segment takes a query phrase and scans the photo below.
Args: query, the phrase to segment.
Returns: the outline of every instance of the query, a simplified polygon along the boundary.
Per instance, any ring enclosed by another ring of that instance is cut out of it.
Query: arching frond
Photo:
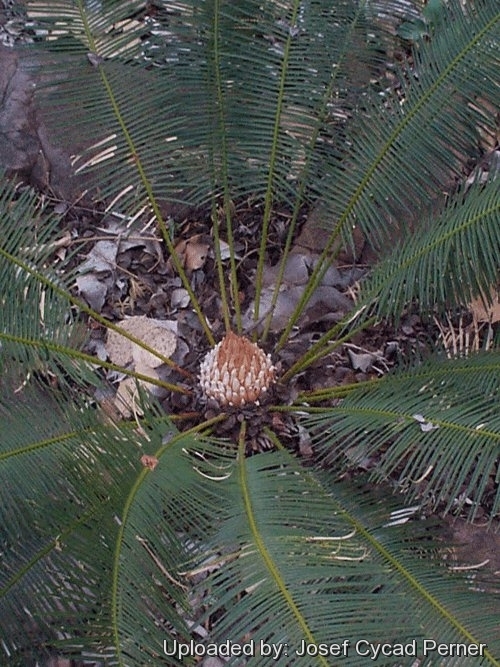
[[[406,372],[400,372],[351,391],[340,404],[308,418],[309,427],[316,432],[321,456],[331,463],[336,460],[347,466],[365,465],[366,457],[377,454],[377,465],[372,474],[379,479],[385,479],[395,474],[400,486],[414,497],[422,495],[434,505],[444,505],[448,511],[469,506],[471,517],[476,514],[487,493],[492,501],[491,518],[500,510],[500,491],[496,486],[500,453],[500,424],[498,411],[500,358],[496,351],[463,359],[431,361]]]
[[[429,218],[426,226],[410,237],[377,267],[370,279],[363,286],[363,292],[367,300],[375,299],[377,312],[381,316],[397,319],[414,299],[422,312],[432,313],[438,309],[468,304],[475,296],[488,294],[498,279],[498,250],[500,246],[500,232],[498,222],[500,211],[500,179],[496,178],[483,185],[476,184],[452,197],[440,215]]]
[[[183,200],[194,206],[224,196],[228,235],[232,237],[228,200],[248,196],[265,202],[262,236],[265,240],[273,203],[287,201],[293,209],[289,241],[295,227],[301,203],[321,199],[327,212],[325,224],[333,233],[282,338],[282,345],[318,284],[336,237],[341,233],[349,236],[354,225],[360,226],[372,244],[381,246],[397,228],[403,234],[418,221],[421,210],[451,187],[470,159],[477,158],[480,133],[494,133],[493,109],[498,96],[498,50],[494,48],[500,19],[495,3],[481,2],[466,11],[458,0],[447,3],[447,19],[425,47],[416,48],[412,64],[404,64],[397,74],[402,93],[372,85],[372,74],[379,81],[385,61],[383,45],[391,30],[390,16],[401,16],[401,8],[391,0],[378,3],[376,12],[366,3],[341,2],[328,7],[321,3],[258,4],[255,0],[233,3],[189,1],[161,9],[150,28],[133,19],[134,4],[125,20],[123,3],[110,3],[103,12],[100,6],[86,3],[36,3],[36,22],[50,31],[43,75],[50,85],[45,115],[69,138],[76,129],[79,136],[94,136],[94,146],[85,146],[75,166],[86,173],[86,182],[124,209],[152,206],[159,225],[164,227],[156,199]],[[256,319],[259,313],[263,248],[256,281]],[[231,282],[236,296],[236,272],[233,264]],[[69,68],[70,77],[60,75]]]
[[[72,294],[72,272],[51,262],[58,221],[37,207],[34,194],[4,183],[0,189],[0,553],[0,662],[23,667],[58,651],[125,667],[187,664],[183,656],[166,654],[176,642],[254,642],[250,665],[275,664],[260,649],[260,641],[281,646],[283,665],[338,664],[341,655],[298,655],[299,648],[350,639],[345,664],[366,665],[372,647],[415,641],[419,665],[477,664],[477,656],[423,654],[423,639],[467,646],[485,643],[484,664],[499,665],[498,599],[486,574],[452,577],[441,561],[441,545],[430,521],[417,519],[430,506],[452,511],[470,507],[471,518],[487,499],[492,520],[500,508],[499,352],[448,361],[436,360],[350,390],[337,406],[317,409],[302,404],[322,467],[306,468],[274,438],[278,451],[245,457],[244,429],[246,409],[230,418],[243,424],[240,447],[211,438],[210,429],[222,413],[181,434],[161,410],[141,396],[141,420],[113,422],[103,414],[90,387],[100,382],[75,325],[83,312],[116,329]],[[38,40],[25,55],[38,72],[37,97],[41,117],[72,156],[79,190],[126,215],[140,212],[155,221],[208,342],[215,336],[178,257],[159,202],[181,202],[210,210],[221,293],[226,330],[241,329],[231,201],[251,197],[262,209],[261,240],[255,278],[256,320],[273,209],[280,204],[291,214],[281,265],[283,270],[304,208],[320,201],[330,236],[276,348],[283,347],[325,272],[338,236],[359,226],[372,246],[379,249],[397,233],[406,240],[425,214],[433,220],[368,281],[365,293],[381,315],[397,316],[412,298],[426,308],[444,300],[454,303],[489,286],[497,274],[499,179],[457,190],[456,183],[482,155],[481,136],[493,134],[498,91],[500,12],[496,2],[448,0],[442,7],[446,17],[428,39],[404,54],[393,34],[406,11],[414,14],[420,3],[391,0],[288,1],[226,0],[131,1],[35,0],[26,4]],[[392,498],[376,496],[369,487],[336,484],[340,470],[374,463],[373,475],[415,499],[415,517]],[[284,382],[336,342],[336,332],[326,331],[313,355],[295,361]],[[231,266],[228,290],[219,233],[227,235]],[[406,664],[406,656],[383,656],[381,664]],[[434,216],[444,192],[448,202]],[[387,64],[396,46],[399,61]],[[225,221],[216,216],[222,199]]]
[[[138,158],[157,196],[174,198],[182,195],[194,204],[230,185],[232,197],[264,194],[271,180],[274,196],[294,198],[294,183],[312,153],[334,140],[333,130],[324,121],[333,98],[339,106],[351,109],[360,93],[346,93],[348,76],[360,92],[367,79],[367,68],[376,68],[381,56],[374,43],[367,41],[369,12],[363,2],[358,8],[350,2],[336,3],[335,7],[303,6],[296,0],[287,6],[277,3],[259,4],[253,0],[237,3],[205,3],[195,0],[161,8],[151,26],[131,18],[142,3],[110,3],[105,8],[87,3],[37,3],[34,16],[40,29],[49,31],[49,56],[43,67],[52,86],[52,107],[45,108],[48,118],[69,140],[76,129],[80,136],[95,136],[94,145],[76,165],[96,172],[102,195],[116,194],[134,182]],[[395,5],[392,1],[383,3],[388,14]],[[320,130],[329,135],[316,144]],[[136,189],[127,198],[142,196]],[[68,67],[72,77],[60,75]]]
[[[1,344],[0,367],[5,359],[13,357],[23,361],[24,374],[49,369],[59,371],[61,363],[70,377],[84,379],[85,373],[84,366],[77,372],[73,361],[49,354],[48,349],[76,349],[84,340],[78,341],[78,331],[74,325],[75,319],[71,301],[63,295],[65,290],[72,280],[72,273],[65,267],[64,274],[53,262],[60,239],[57,217],[49,215],[39,204],[35,192],[25,189],[21,191],[5,179],[0,186],[0,282],[2,289],[0,316],[0,340]],[[87,382],[91,377],[87,374]]]
[[[414,637],[422,664],[431,664],[436,658],[422,653],[423,638],[441,637],[446,642],[480,642],[495,636],[495,611],[474,611],[468,589],[448,575],[437,557],[438,542],[433,542],[431,525],[417,519],[405,525],[394,501],[386,496],[377,505],[359,488],[335,484],[303,470],[287,452],[265,454],[248,459],[239,458],[235,475],[222,485],[227,496],[209,551],[202,550],[192,575],[207,570],[212,562],[215,571],[198,588],[211,593],[207,616],[216,619],[213,633],[206,642],[222,642],[228,639],[255,646],[251,665],[270,665],[270,657],[259,651],[260,643],[282,651],[279,661],[292,665],[336,665],[342,656],[349,665],[366,665],[368,645],[406,643]],[[349,638],[348,653],[299,655],[306,646],[341,644],[340,638]],[[494,665],[495,640],[489,657]],[[464,659],[460,664],[474,664],[472,659]]]
[[[66,244],[59,231],[59,221],[57,216],[47,214],[37,203],[35,191],[25,190],[21,194],[12,182],[5,180],[0,186],[0,281],[3,290],[2,305],[0,309],[0,341],[1,345],[0,368],[4,360],[16,359],[22,362],[25,375],[35,372],[46,373],[51,371],[60,383],[69,378],[77,384],[95,384],[100,381],[94,370],[95,358],[84,350],[88,332],[78,316],[83,312],[151,353],[167,364],[172,362],[159,352],[91,308],[81,299],[74,296],[73,290],[76,271],[69,268],[73,251],[68,250],[64,260],[58,261],[56,252],[60,244]],[[176,391],[180,388],[153,378],[147,378],[131,369],[120,367],[108,361],[99,360],[99,365]]]
[[[387,230],[399,227],[403,236],[419,216],[421,208],[437,197],[442,189],[447,190],[455,177],[460,176],[467,156],[477,155],[477,132],[482,130],[493,132],[495,120],[491,111],[498,96],[498,81],[495,73],[499,64],[498,53],[494,47],[498,34],[500,15],[494,3],[486,2],[475,5],[474,11],[465,12],[459,3],[452,2],[447,5],[446,27],[437,31],[426,48],[416,49],[414,68],[401,73],[404,98],[399,101],[386,90],[382,94],[383,102],[368,95],[366,116],[362,113],[352,122],[352,143],[349,147],[349,167],[339,172],[331,172],[337,179],[325,178],[325,198],[332,201],[335,218],[362,226],[372,242],[378,237],[387,240]]]
[[[493,47],[500,18],[494,2],[481,2],[465,13],[460,2],[449,3],[447,20],[426,48],[416,52],[414,72],[401,72],[401,79],[412,76],[401,104],[395,94],[370,89],[370,76],[383,58],[374,36],[383,39],[385,23],[363,3],[342,2],[328,8],[320,3],[263,6],[253,0],[237,3],[200,3],[194,0],[163,9],[151,29],[130,17],[143,3],[109,3],[105,9],[90,3],[36,3],[35,17],[40,27],[49,30],[50,61],[45,64],[54,106],[47,111],[68,139],[76,129],[79,136],[95,136],[95,147],[78,164],[93,170],[103,197],[123,192],[124,201],[145,196],[135,188],[124,193],[136,179],[138,159],[157,197],[184,198],[194,204],[229,185],[232,197],[264,194],[272,182],[273,197],[295,199],[297,182],[304,179],[308,191],[316,191],[330,206],[333,221],[360,225],[370,234],[381,234],[391,218],[398,220],[434,198],[475,151],[479,128],[491,129],[495,121],[487,111],[497,98],[498,51]],[[378,3],[378,16],[402,13],[396,2]],[[96,66],[86,56],[95,53]],[[72,77],[60,75],[69,68]],[[345,118],[349,128],[345,137]]]
[[[161,648],[148,642],[148,634],[161,625],[164,636],[188,636],[186,588],[179,567],[188,557],[191,541],[206,530],[211,493],[202,482],[203,454],[207,447],[188,434],[179,435],[168,419],[143,404],[144,417],[139,428],[133,423],[107,423],[104,415],[91,404],[68,399],[32,383],[16,387],[4,377],[0,389],[0,463],[1,469],[0,502],[2,565],[0,576],[0,642],[3,663],[25,665],[42,656],[56,655],[58,651],[80,655],[84,650],[128,665],[131,654],[156,655]],[[133,628],[125,641],[125,629]]]
[[[37,656],[50,654],[56,642],[64,638],[79,642],[89,635],[102,637],[105,647],[109,640],[109,614],[103,607],[103,594],[111,588],[109,575],[113,554],[111,541],[119,528],[115,520],[123,487],[139,467],[137,438],[131,429],[119,429],[112,425],[99,424],[96,410],[51,399],[48,390],[31,386],[14,386],[3,381],[1,386],[0,421],[2,437],[0,459],[2,475],[1,498],[2,571],[0,575],[1,641],[3,660],[11,664],[34,664]],[[68,632],[78,616],[88,620],[77,632]]]

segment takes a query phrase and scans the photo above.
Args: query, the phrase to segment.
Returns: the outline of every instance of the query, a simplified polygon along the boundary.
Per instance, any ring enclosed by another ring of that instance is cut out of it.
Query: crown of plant
[[[206,397],[216,400],[220,405],[237,406],[242,406],[249,403],[257,403],[262,394],[266,392],[275,379],[275,369],[272,363],[270,356],[265,354],[258,346],[244,337],[229,332],[219,343],[206,354],[200,366],[200,385]]]

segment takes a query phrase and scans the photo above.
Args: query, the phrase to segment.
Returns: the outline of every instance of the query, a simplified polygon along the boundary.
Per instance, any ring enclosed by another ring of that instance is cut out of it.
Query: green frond
[[[93,387],[102,380],[84,346],[82,312],[111,328],[118,328],[73,296],[74,273],[52,261],[59,221],[38,205],[34,194],[5,182],[0,188],[0,554],[0,663],[23,667],[62,653],[126,667],[184,664],[195,659],[165,654],[175,642],[254,642],[250,665],[272,664],[259,650],[260,641],[281,646],[283,665],[338,664],[340,655],[297,656],[301,646],[350,640],[346,665],[366,665],[371,654],[356,651],[356,642],[418,644],[416,657],[383,656],[378,664],[478,665],[478,657],[422,656],[422,642],[487,644],[482,664],[500,665],[497,585],[483,573],[452,576],[442,559],[444,540],[435,522],[422,518],[430,507],[476,515],[487,504],[492,521],[500,510],[499,352],[462,359],[432,361],[350,390],[334,408],[299,407],[311,414],[306,422],[322,467],[307,468],[275,440],[278,450],[245,458],[244,421],[240,447],[210,438],[211,425],[228,417],[221,414],[181,434],[161,408],[141,394],[138,422],[110,422],[98,406]],[[498,91],[500,10],[494,1],[443,2],[440,27],[416,44],[407,61],[394,33],[401,21],[418,14],[419,2],[377,1],[182,0],[178,2],[34,0],[26,4],[38,41],[25,50],[27,61],[38,70],[37,97],[41,119],[54,130],[54,140],[72,154],[78,189],[123,215],[141,213],[155,221],[209,343],[215,341],[162,217],[160,202],[181,202],[211,210],[220,293],[232,293],[223,306],[226,329],[241,327],[231,204],[248,197],[262,208],[262,236],[255,280],[256,320],[273,212],[279,204],[292,213],[282,263],[283,269],[303,212],[320,201],[330,237],[277,347],[283,347],[327,267],[338,236],[360,226],[371,245],[379,248],[398,231],[406,241],[415,227],[417,234],[367,281],[362,303],[377,304],[377,315],[396,317],[415,298],[422,310],[467,299],[495,283],[497,275],[499,179],[456,190],[484,149],[480,138],[493,135]],[[415,502],[413,509],[368,487],[336,483],[345,468],[374,466],[372,475]],[[339,341],[330,330],[289,369],[285,382]],[[223,239],[231,248],[230,289],[220,250]],[[400,64],[389,63],[396,47]],[[218,226],[221,203],[226,220]]]
[[[73,296],[71,290],[76,272],[69,269],[72,252],[68,251],[64,261],[54,261],[60,235],[58,217],[48,214],[38,205],[35,192],[26,189],[21,193],[11,181],[5,180],[0,187],[0,281],[2,288],[0,315],[0,369],[4,362],[16,359],[23,364],[24,374],[53,372],[61,383],[65,376],[78,384],[95,384],[100,381],[94,370],[95,358],[82,350],[87,337],[84,324],[78,321],[78,314],[83,311],[109,328],[117,330],[127,338],[156,355],[165,362],[169,361],[147,345],[91,309],[81,300]],[[119,371],[139,379],[148,379],[130,369],[123,369],[109,362],[101,361],[101,366]],[[168,386],[153,378],[151,383]]]
[[[32,385],[17,387],[3,381],[0,406],[0,462],[2,473],[0,500],[2,571],[0,575],[0,644],[7,663],[26,665],[30,657],[60,650],[80,655],[82,650],[127,664],[133,654],[137,664],[142,664],[139,654],[155,656],[162,647],[148,641],[148,632],[156,636],[160,624],[162,636],[188,636],[186,587],[179,572],[197,536],[207,529],[207,514],[215,496],[203,483],[204,457],[209,456],[209,448],[189,434],[178,435],[168,419],[145,405],[140,429],[133,423],[109,424],[95,407],[56,395],[52,399],[46,386],[39,389]]]
[[[102,594],[109,589],[109,573],[112,556],[110,541],[118,529],[113,516],[118,512],[121,488],[133,475],[137,466],[137,439],[132,431],[100,423],[95,410],[76,403],[64,403],[58,397],[51,398],[47,387],[37,388],[31,384],[16,387],[4,381],[1,386],[0,409],[0,458],[2,482],[0,486],[2,570],[0,576],[0,633],[3,659],[10,664],[33,664],[37,652],[47,654],[64,635],[58,634],[56,628],[69,630],[78,616],[88,618],[87,626],[81,625],[77,633],[83,639],[87,633],[109,634],[102,603]]]
[[[406,237],[404,245],[395,249],[386,260],[378,265],[370,278],[363,286],[361,300],[374,301],[378,315],[398,319],[409,304],[415,299],[421,312],[430,312],[459,305],[467,305],[475,297],[481,294],[487,294],[498,279],[498,249],[500,245],[500,233],[498,223],[500,212],[500,179],[496,178],[484,184],[475,184],[451,197],[440,215],[429,217],[426,225],[411,237]]]
[[[262,197],[272,183],[273,198],[294,200],[297,180],[320,182],[318,172],[327,156],[336,157],[342,149],[342,125],[329,117],[329,107],[338,105],[340,116],[355,110],[363,88],[383,58],[373,38],[384,35],[384,25],[376,20],[365,3],[340,2],[329,8],[317,2],[302,8],[299,3],[262,5],[252,0],[236,3],[189,1],[159,11],[157,22],[145,36],[143,24],[130,22],[121,29],[115,28],[123,18],[123,3],[112,3],[103,11],[87,3],[36,3],[36,18],[41,27],[55,26],[46,45],[50,49],[43,69],[54,105],[45,110],[68,139],[76,128],[81,136],[95,136],[94,145],[76,165],[93,168],[101,193],[108,198],[132,184],[138,157],[157,197],[184,198],[194,205],[229,186],[233,198],[248,195]],[[85,54],[90,51],[99,58],[97,67],[92,65]],[[386,0],[381,8],[390,14],[396,3]],[[128,131],[134,147],[134,156],[123,136]],[[142,194],[136,190],[123,198],[137,197],[140,202]],[[69,66],[71,78],[60,75]],[[130,56],[139,41],[140,49]]]
[[[448,189],[455,176],[459,176],[466,160],[477,155],[478,133],[481,128],[492,132],[495,121],[492,113],[487,111],[489,103],[494,108],[498,92],[497,71],[499,62],[497,49],[492,48],[498,36],[500,15],[494,3],[479,3],[473,12],[465,13],[460,3],[448,3],[446,22],[425,48],[421,48],[414,54],[415,65],[400,78],[411,77],[400,103],[388,94],[385,104],[368,99],[368,120],[363,114],[351,124],[353,144],[349,152],[349,169],[334,182],[326,183],[327,192],[335,190],[335,211],[338,216],[362,227],[373,242],[391,223],[399,226],[404,234],[421,209],[439,196],[442,189]]]
[[[2,473],[21,456],[37,473],[23,466],[23,478],[7,473],[13,483],[2,489],[4,567],[0,597],[2,644],[10,649],[10,665],[18,652],[26,660],[30,653],[25,640],[46,635],[46,648],[91,652],[116,664],[187,664],[163,654],[175,642],[189,641],[191,627],[203,622],[198,603],[208,605],[207,614],[219,619],[206,642],[250,637],[256,642],[288,644],[289,655],[300,648],[302,641],[332,643],[331,636],[393,643],[435,638],[439,642],[487,642],[489,664],[494,664],[496,614],[490,618],[484,611],[488,596],[463,587],[422,556],[438,549],[425,522],[411,524],[409,530],[398,526],[396,504],[388,498],[376,505],[366,491],[341,488],[302,469],[287,451],[234,460],[220,444],[214,448],[188,434],[176,434],[167,420],[147,413],[140,433],[126,423],[120,428],[97,424],[91,413],[58,405],[31,394],[25,404],[4,400],[2,433],[17,434],[2,443]],[[33,438],[33,415],[43,408],[55,417]],[[328,659],[306,658],[289,664],[331,664]],[[139,463],[144,452],[154,458],[153,470]],[[83,613],[88,621],[76,630],[70,621]],[[366,658],[351,652],[349,664],[364,664]],[[52,633],[55,621],[65,634],[63,641]],[[473,594],[481,597],[481,606],[470,605]],[[198,577],[197,594],[186,597]],[[269,664],[269,660],[256,657],[251,664]],[[204,574],[216,568],[206,580]]]
[[[85,146],[74,167],[85,174],[84,182],[124,210],[152,207],[162,228],[157,199],[182,200],[194,206],[224,196],[229,239],[232,234],[228,201],[248,196],[265,202],[262,237],[264,241],[272,209],[277,202],[289,202],[294,211],[290,229],[290,242],[302,202],[322,199],[328,212],[324,224],[333,231],[318,266],[284,333],[281,346],[313,293],[338,234],[349,236],[354,225],[360,226],[373,245],[381,245],[398,227],[403,233],[418,221],[421,210],[448,190],[471,158],[477,158],[480,132],[494,132],[493,112],[498,94],[498,50],[494,48],[500,17],[494,2],[478,3],[468,12],[458,0],[446,4],[446,18],[427,45],[419,44],[412,61],[396,72],[403,94],[373,85],[385,64],[384,42],[390,45],[391,22],[401,17],[401,9],[391,0],[379,3],[375,14],[367,3],[340,2],[328,7],[321,3],[260,4],[253,0],[236,3],[189,1],[161,10],[148,31],[140,21],[123,21],[123,5],[111,2],[105,11],[81,1],[74,3],[36,3],[37,21],[65,26],[44,43],[50,48],[43,63],[46,88],[39,89],[48,122],[52,119],[65,137],[94,137],[93,146]],[[256,320],[259,310],[263,255],[262,247],[256,282]],[[234,263],[231,281],[235,305],[237,290]],[[69,67],[72,77],[60,76]]]
[[[36,193],[26,189],[19,191],[11,182],[4,180],[0,186],[0,281],[2,288],[0,315],[0,340],[2,347],[0,363],[11,356],[25,360],[24,372],[45,369],[50,362],[44,343],[49,342],[62,348],[78,344],[71,304],[60,292],[71,283],[72,275],[68,270],[63,274],[58,266],[53,267],[53,258],[56,252],[59,235],[57,217],[48,215],[39,204]],[[36,347],[22,346],[13,344],[15,339],[38,342]],[[66,370],[73,375],[70,363]]]
[[[448,512],[468,508],[471,517],[475,517],[487,493],[491,502],[491,519],[500,511],[500,491],[496,486],[500,453],[500,423],[498,405],[500,390],[500,357],[497,351],[454,360],[433,360],[408,371],[396,373],[352,391],[338,405],[306,419],[308,426],[315,434],[318,448],[323,459],[331,464],[336,460],[343,466],[364,466],[373,456],[378,460],[372,475],[380,480],[395,475],[399,488],[408,493],[410,498],[422,497],[434,506],[444,506]]]
[[[337,664],[340,658],[296,655],[302,644],[331,644],[349,637],[349,665],[366,664],[367,658],[355,652],[356,642],[362,640],[375,643],[406,643],[415,637],[422,658],[421,646],[424,638],[445,642],[488,642],[490,664],[497,664],[493,656],[497,647],[494,598],[489,598],[492,612],[474,612],[469,589],[447,573],[437,557],[438,542],[434,542],[432,526],[416,519],[401,527],[395,519],[401,516],[393,499],[385,497],[379,504],[358,488],[335,484],[304,470],[287,451],[263,454],[249,459],[239,458],[234,475],[222,485],[227,496],[217,523],[219,527],[206,550],[202,549],[192,569],[193,576],[213,565],[215,571],[199,585],[200,595],[210,593],[211,602],[206,617],[217,619],[207,643],[231,640],[243,643],[252,640],[257,648],[251,665],[269,665],[271,658],[259,655],[260,642],[283,647],[282,662],[290,665]],[[465,660],[459,664],[474,664],[473,660]],[[428,656],[421,664],[432,664]],[[489,604],[484,597],[480,605]]]
[[[218,484],[207,483],[207,479],[224,478],[230,473],[231,460],[221,456],[221,447],[194,438],[192,434],[168,433],[157,443],[148,432],[152,441],[149,446],[158,464],[152,470],[145,468],[126,492],[115,549],[112,577],[111,609],[112,617],[113,647],[119,665],[162,665],[163,640],[189,641],[194,615],[194,598],[189,595],[192,583],[185,578],[186,562],[199,540],[213,529],[212,522],[221,501]],[[164,664],[187,664],[181,660],[167,660]]]

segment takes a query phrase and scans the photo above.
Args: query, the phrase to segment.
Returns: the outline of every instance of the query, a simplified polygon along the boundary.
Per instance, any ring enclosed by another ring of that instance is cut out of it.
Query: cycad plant
[[[485,518],[491,529],[499,513],[500,357],[493,330],[486,350],[457,355],[406,349],[395,369],[382,368],[359,377],[335,374],[335,359],[350,348],[354,369],[369,371],[355,343],[414,314],[428,322],[479,297],[488,306],[498,279],[500,180],[487,156],[495,141],[495,106],[499,97],[500,10],[495,0],[432,2],[424,9],[417,0],[156,1],[28,1],[27,12],[37,38],[26,59],[39,65],[39,106],[61,145],[85,145],[72,160],[79,200],[68,209],[4,178],[0,202],[1,523],[0,648],[2,665],[46,665],[51,657],[66,655],[102,665],[128,666],[194,664],[209,657],[247,665],[380,664],[500,664],[498,583],[487,566],[465,570],[455,561],[434,512]],[[132,263],[120,267],[116,246],[140,247],[151,274],[161,269],[165,285],[140,281]],[[77,227],[90,204],[95,207],[93,232]],[[369,249],[370,268],[355,265],[362,245]],[[74,205],[79,223],[67,232]]]

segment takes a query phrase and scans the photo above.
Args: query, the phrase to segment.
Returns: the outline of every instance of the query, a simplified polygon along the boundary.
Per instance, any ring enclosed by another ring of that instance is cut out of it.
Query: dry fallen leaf
[[[333,265],[329,265],[323,275],[320,283],[306,305],[298,324],[303,327],[312,322],[327,321],[338,321],[352,306],[351,300],[343,292],[363,275],[363,270],[356,268],[340,269]],[[287,324],[304,294],[312,273],[320,260],[318,255],[295,245],[286,260],[269,329],[274,333],[282,330]],[[261,292],[259,308],[260,319],[256,330],[261,330],[263,322],[271,309],[274,297],[275,287],[281,268],[279,263],[272,266],[265,264],[263,272],[263,288]],[[253,300],[242,317],[245,330],[249,330],[255,326],[254,315],[255,304]]]
[[[114,405],[123,419],[129,419],[134,413],[138,416],[143,416],[143,411],[139,406],[137,401],[138,397],[137,387],[135,379],[131,377],[125,377],[119,384],[114,400]]]
[[[411,416],[419,423],[420,428],[422,432],[428,432],[439,428],[439,424],[434,424],[430,421],[426,420],[421,414],[418,413]]]
[[[182,240],[176,244],[175,251],[183,268],[188,272],[200,269],[204,266],[210,249],[210,244],[204,241],[205,236],[198,234],[187,240]],[[171,273],[173,270],[173,264],[170,257],[167,263],[167,268]]]
[[[110,361],[119,366],[130,368],[143,375],[156,380],[159,380],[159,368],[163,365],[163,361],[153,354],[113,330],[109,330],[106,346]],[[139,316],[133,316],[118,323],[120,327],[155,350],[165,358],[169,358],[174,354],[177,344],[177,336],[175,332],[176,323]],[[136,403],[136,396],[135,379],[128,377],[121,381],[116,395],[116,406],[124,417],[128,418],[134,412],[141,412]],[[143,384],[154,392],[156,388],[145,382]]]
[[[165,357],[170,358],[175,351],[178,338],[172,329],[172,324],[166,321],[140,316],[134,316],[121,321],[117,324],[130,334],[139,339]],[[113,330],[109,330],[106,346],[110,360],[117,365],[126,366],[134,362],[136,371],[138,365],[146,365],[153,368],[157,367],[163,363],[159,358],[121,335]]]
[[[78,270],[81,275],[76,278],[76,282],[79,292],[91,307],[99,313],[104,304],[107,292],[114,282],[115,276],[117,249],[117,244],[113,241],[98,241],[88,255],[86,260],[81,264]]]
[[[299,325],[306,325],[311,322],[338,320],[348,311],[352,304],[348,297],[334,287],[326,285],[320,285],[310,298],[299,321]],[[283,284],[278,294],[271,322],[270,329],[273,333],[281,331],[285,327],[304,293],[306,285],[287,285]],[[273,285],[262,289],[259,309],[260,317],[256,330],[261,330],[266,317],[271,309],[274,292]],[[243,327],[249,331],[254,325],[254,301],[242,316]]]
[[[347,349],[351,364],[354,370],[359,370],[364,373],[365,373],[370,369],[377,357],[378,356],[370,352],[364,353],[356,353],[351,349]]]
[[[185,288],[178,287],[180,288],[174,288],[171,292],[170,298],[171,300],[171,304],[173,308],[185,308],[189,305],[190,299],[189,294]]]
[[[88,255],[87,259],[82,263],[78,269],[80,273],[86,273],[90,272],[101,273],[106,273],[113,272],[116,267],[116,259],[118,248],[116,241],[98,241],[94,246]]]
[[[95,274],[91,273],[76,277],[76,283],[79,293],[94,311],[100,312],[104,304],[108,290],[109,284],[108,280],[104,281],[100,280]]]

